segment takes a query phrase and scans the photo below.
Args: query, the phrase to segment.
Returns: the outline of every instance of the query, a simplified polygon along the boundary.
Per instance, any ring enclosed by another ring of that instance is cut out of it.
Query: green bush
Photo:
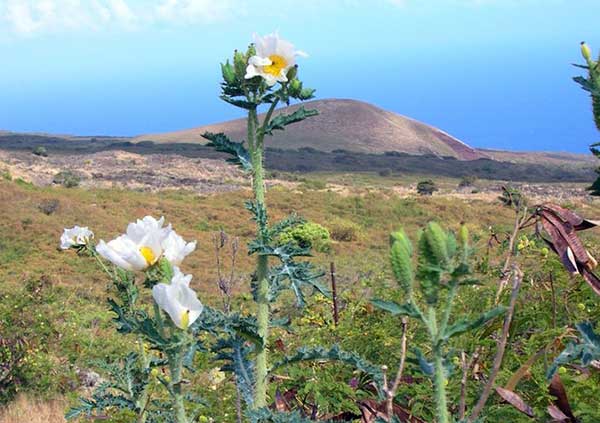
[[[331,237],[329,231],[320,224],[312,222],[305,222],[305,223],[291,227],[282,233],[279,237],[280,244],[293,243],[302,248],[312,248],[319,252],[328,252],[331,247]]]
[[[336,218],[329,223],[329,228],[332,239],[336,241],[346,242],[350,242],[355,241],[359,238],[361,230],[359,225],[349,220],[340,218]]]
[[[33,149],[32,153],[35,155],[43,157],[47,157],[48,155],[47,149],[46,148],[42,146],[39,146],[34,149]]]
[[[55,175],[53,179],[53,183],[56,184],[61,185],[67,188],[71,188],[79,186],[81,179],[80,177],[71,171],[67,170],[59,172]]]
[[[420,181],[417,185],[417,193],[421,195],[431,195],[435,192],[439,190],[433,180],[423,180],[425,181]]]
[[[475,183],[477,181],[477,177],[473,175],[463,176],[459,183],[458,188],[472,187]]]

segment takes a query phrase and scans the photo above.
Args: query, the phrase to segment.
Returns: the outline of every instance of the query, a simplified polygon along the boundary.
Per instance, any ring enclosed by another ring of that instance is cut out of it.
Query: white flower
[[[93,232],[88,229],[88,227],[83,227],[75,226],[72,228],[65,228],[63,233],[60,239],[60,248],[64,250],[74,247],[83,246],[87,244],[94,236]]]
[[[254,39],[256,54],[249,59],[245,77],[247,80],[257,76],[261,76],[269,86],[273,86],[276,82],[286,82],[288,70],[295,65],[295,60],[296,56],[306,56],[306,53],[295,50],[294,46],[289,42],[280,38],[276,32],[262,37],[255,34]]]
[[[173,265],[179,265],[184,258],[196,248],[196,241],[188,243],[172,229],[171,225],[164,227],[164,216],[157,220],[149,215],[142,219],[138,219],[135,223],[130,223],[127,228],[126,233],[107,243],[101,240],[96,248],[99,254],[116,265],[126,270],[143,270],[153,265],[163,256]]]
[[[162,243],[172,230],[170,226],[163,228],[164,218],[157,220],[151,216],[147,216],[142,219],[128,225],[126,233],[107,243],[101,240],[96,248],[97,252],[103,257],[110,261],[114,264],[126,270],[143,270],[157,262],[163,253]]]
[[[185,257],[195,250],[197,244],[196,241],[187,243],[183,238],[174,231],[171,231],[163,241],[162,243],[162,247],[164,251],[164,257],[173,265],[179,265]]]
[[[170,284],[160,283],[154,286],[152,290],[153,297],[159,307],[169,315],[177,327],[182,329],[186,329],[199,317],[203,310],[203,304],[198,300],[196,292],[189,287],[192,276],[183,274],[178,267],[174,266],[174,275]]]

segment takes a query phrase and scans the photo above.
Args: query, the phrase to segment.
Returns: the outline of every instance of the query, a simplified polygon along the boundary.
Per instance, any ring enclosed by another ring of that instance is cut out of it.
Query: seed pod
[[[400,237],[393,242],[390,252],[390,259],[393,272],[395,279],[405,292],[409,292],[412,288],[414,277],[412,262],[412,246],[410,245],[410,241],[403,232],[397,232],[396,235],[400,234]]]
[[[423,234],[427,245],[433,257],[429,258],[430,261],[441,267],[442,267],[448,262],[447,239],[447,235],[441,227],[440,225],[435,222],[430,222],[425,230]]]

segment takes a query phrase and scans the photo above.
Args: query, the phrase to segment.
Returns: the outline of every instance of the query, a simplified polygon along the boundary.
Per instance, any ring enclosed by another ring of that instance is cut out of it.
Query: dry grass
[[[66,405],[65,400],[56,400],[44,402],[22,395],[4,409],[0,410],[0,423],[62,423],[67,421],[64,418],[64,412]]]

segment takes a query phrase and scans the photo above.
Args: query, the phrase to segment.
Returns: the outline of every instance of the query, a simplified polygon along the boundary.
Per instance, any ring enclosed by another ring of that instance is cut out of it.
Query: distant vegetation
[[[287,150],[267,148],[266,166],[269,170],[301,173],[330,171],[349,172],[378,172],[384,175],[403,175],[412,174],[433,175],[458,178],[465,176],[491,180],[507,180],[529,182],[588,182],[595,178],[594,168],[578,165],[569,165],[518,163],[501,162],[488,159],[460,161],[450,157],[440,157],[432,155],[413,155],[397,152],[389,152],[385,154],[369,154],[338,150],[331,152],[325,152],[309,148],[302,148],[298,150]],[[175,154],[196,158],[225,158],[223,154],[203,145],[180,143],[158,144],[148,141],[135,144],[125,139],[104,138],[74,139],[24,134],[0,135],[0,149],[9,150],[31,151],[39,146],[51,149],[53,154],[80,154],[119,150],[142,154]]]

